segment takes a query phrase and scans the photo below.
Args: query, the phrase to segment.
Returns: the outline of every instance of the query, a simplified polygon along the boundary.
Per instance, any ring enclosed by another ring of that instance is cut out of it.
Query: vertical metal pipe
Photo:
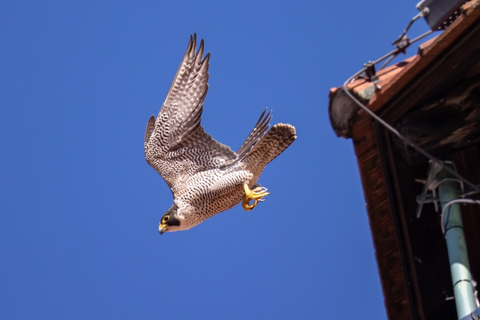
[[[452,280],[458,319],[460,319],[474,311],[476,307],[473,287],[471,282],[472,278],[468,258],[468,254],[466,245],[460,208],[460,204],[451,204],[446,208],[443,221],[445,228],[445,236],[450,264]],[[442,209],[450,201],[458,198],[457,186],[457,182],[446,180],[438,186]],[[449,176],[445,170],[438,174],[437,179],[440,180]]]

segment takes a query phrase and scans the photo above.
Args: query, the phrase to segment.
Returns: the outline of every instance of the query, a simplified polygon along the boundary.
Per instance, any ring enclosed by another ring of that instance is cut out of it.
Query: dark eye
[[[170,216],[168,215],[167,215],[162,218],[162,222],[165,223],[169,220]]]

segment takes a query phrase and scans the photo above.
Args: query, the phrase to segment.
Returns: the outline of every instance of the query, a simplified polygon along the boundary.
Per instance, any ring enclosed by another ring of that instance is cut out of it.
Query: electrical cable
[[[391,132],[406,144],[410,146],[417,151],[429,159],[433,162],[439,165],[448,172],[471,187],[473,189],[480,192],[480,188],[464,178],[456,172],[448,167],[441,161],[430,154],[402,135],[395,129],[374,113],[365,106],[352,95],[347,88],[347,84],[353,79],[362,73],[367,68],[363,68],[362,70],[358,72],[353,76],[348,79],[343,86],[344,91],[349,97],[353,101],[379,123]]]
[[[429,10],[428,7],[427,7],[422,10],[415,16],[414,16],[408,24],[403,33],[400,35],[398,39],[393,42],[392,41],[392,45],[395,45],[403,39],[414,22],[419,19],[429,14]]]
[[[438,286],[442,291],[445,297],[446,302],[447,301],[455,299],[453,293],[447,291],[440,281],[437,277],[425,263],[420,259],[416,257],[413,258],[419,263],[426,269],[428,274],[434,279]]]
[[[423,34],[417,37],[412,40],[407,42],[406,46],[404,48],[402,47],[397,46],[397,49],[394,50],[387,55],[391,55],[389,59],[383,64],[379,70],[381,70],[389,63],[401,52],[405,49],[411,44],[429,35],[434,32],[431,29]],[[380,60],[379,62],[382,60],[378,59]]]
[[[364,105],[357,99],[353,95],[347,88],[347,84],[357,79],[367,68],[365,67],[346,80],[343,86],[343,90],[352,101],[384,127],[387,129],[405,143],[429,159],[433,162],[439,165],[448,172],[458,179],[462,181],[478,192],[480,192],[480,188],[475,185],[463,177],[443,163],[442,161],[436,158],[423,149],[421,148],[398,132],[398,131],[387,123]],[[383,56],[373,62],[369,62],[369,64],[377,64],[385,59],[389,58],[391,55],[398,54],[405,47],[401,49],[397,48]],[[407,44],[409,45],[419,40],[432,33],[430,29],[429,31],[415,38]],[[411,24],[407,27],[409,28]]]
[[[441,224],[442,232],[445,236],[446,231],[449,229],[445,230],[444,217],[445,211],[448,207],[447,222],[449,217],[450,212],[450,208],[449,206],[456,203],[463,203],[476,204],[480,205],[480,200],[466,199],[455,199],[446,203],[442,211],[441,216]]]
[[[395,53],[397,54],[394,54],[388,59],[387,60],[380,68],[379,71],[381,70],[387,65],[396,57],[397,57],[399,53]]]

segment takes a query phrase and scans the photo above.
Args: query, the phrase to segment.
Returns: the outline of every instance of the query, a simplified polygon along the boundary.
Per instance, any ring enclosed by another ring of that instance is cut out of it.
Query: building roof
[[[415,213],[417,207],[416,198],[422,191],[422,185],[414,179],[425,179],[427,172],[428,160],[387,131],[362,110],[339,87],[330,90],[329,114],[332,126],[338,136],[352,139],[359,167],[384,295],[386,308],[390,319],[415,319],[456,318],[455,303],[449,297],[453,296],[446,247],[433,205],[425,205],[421,217],[417,220]],[[480,184],[480,81],[480,0],[469,2],[463,6],[461,15],[440,35],[420,45],[418,54],[377,73],[378,80],[358,79],[348,84],[347,88],[371,110],[416,144],[437,157],[452,157],[458,168],[459,173],[474,183]],[[477,208],[466,206],[462,210],[469,253],[480,252],[480,213]],[[470,261],[473,277],[480,280],[480,259],[474,259],[471,254]]]

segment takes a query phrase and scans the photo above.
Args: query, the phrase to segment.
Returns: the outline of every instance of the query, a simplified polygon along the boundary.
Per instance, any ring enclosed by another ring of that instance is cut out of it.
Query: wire
[[[402,135],[394,128],[387,123],[364,105],[357,99],[353,95],[347,88],[347,84],[356,79],[367,70],[367,64],[362,69],[346,80],[342,88],[349,98],[374,119],[392,133],[405,143],[435,163],[439,165],[444,169],[455,177],[471,187],[475,191],[480,192],[480,188],[464,178],[441,161],[430,154]],[[392,43],[396,45],[396,49],[395,49],[373,62],[369,62],[368,65],[375,65],[388,58],[391,58],[382,65],[381,69],[386,65],[397,55],[401,52],[404,52],[410,45],[431,34],[433,30],[430,30],[410,41],[406,35],[406,34],[413,23],[420,18],[429,14],[429,9],[425,8],[415,16],[411,20],[404,31],[399,38]]]
[[[448,207],[448,211],[447,222],[449,217],[450,212],[450,208],[449,206],[456,203],[463,203],[476,204],[480,205],[480,200],[466,199],[455,199],[446,203],[442,211],[441,216],[441,222],[442,232],[445,236],[446,230],[445,231],[444,217],[445,211]]]
[[[392,55],[391,55],[389,59],[387,59],[387,61],[383,64],[379,70],[379,71],[381,70],[387,65],[396,57],[397,57],[399,53],[397,53]]]
[[[410,146],[433,162],[439,165],[448,172],[471,187],[473,189],[480,192],[480,188],[464,178],[456,172],[448,167],[441,161],[430,154],[402,135],[395,129],[374,113],[365,106],[352,95],[347,88],[347,84],[352,80],[363,72],[365,69],[365,67],[353,76],[346,80],[343,86],[344,92],[361,108],[366,112],[373,118],[400,139],[406,144]]]
[[[480,192],[480,188],[464,178],[456,172],[447,166],[441,161],[430,154],[402,135],[394,128],[387,123],[364,105],[357,99],[353,95],[347,88],[347,84],[360,76],[366,70],[366,66],[345,81],[343,88],[344,91],[350,99],[354,102],[362,109],[379,123],[391,132],[406,144],[410,146],[417,151],[429,159],[433,162],[439,165],[448,172],[471,187],[475,191]],[[396,47],[396,49],[381,57],[371,64],[377,64],[390,56],[398,53],[400,49]],[[413,39],[413,40],[408,43],[411,44],[419,40],[432,33],[431,29],[429,31]]]
[[[413,23],[417,20],[429,14],[429,9],[427,8],[429,7],[425,8],[421,11],[415,16],[414,16],[408,24],[404,31],[399,37],[398,39],[391,43],[394,45],[395,45],[403,39],[407,33]]]
[[[425,37],[431,34],[432,32],[433,34],[433,30],[430,30],[421,35],[411,40],[410,43],[413,43],[420,40]]]
[[[401,46],[397,45],[397,49],[394,50],[382,58],[390,56],[390,58],[383,64],[379,70],[381,70],[396,57],[399,53],[404,52],[405,49],[411,44],[420,40],[434,32],[431,29],[423,34],[417,37],[412,40],[407,42],[405,46]],[[379,59],[377,63],[383,60],[384,59]]]
[[[416,257],[413,258],[424,267],[433,279],[434,279],[438,286],[442,291],[445,297],[445,299],[446,301],[454,299],[454,297],[453,293],[447,292],[447,288],[446,290],[439,280],[427,265],[426,263],[425,263],[420,259]]]

